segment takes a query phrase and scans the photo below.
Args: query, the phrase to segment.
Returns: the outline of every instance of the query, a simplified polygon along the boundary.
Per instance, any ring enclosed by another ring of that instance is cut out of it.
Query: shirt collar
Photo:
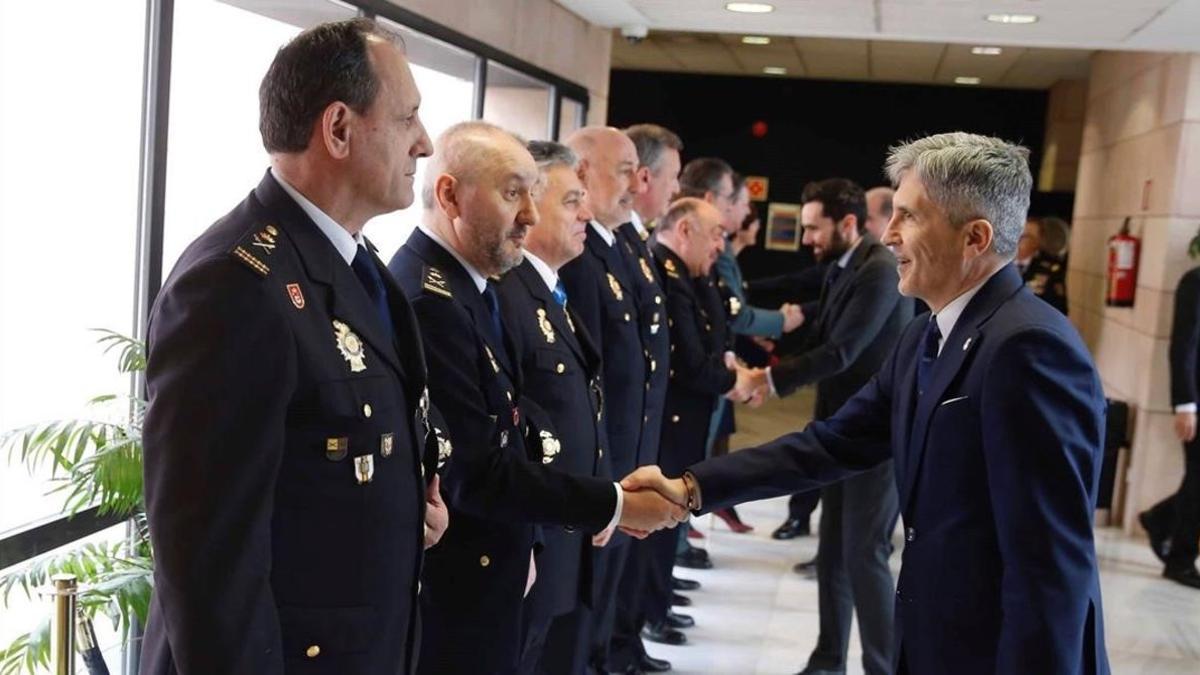
[[[350,265],[357,254],[358,247],[364,243],[361,233],[352,235],[281,177],[273,166],[269,171],[281,187],[300,207],[324,235],[328,238],[342,258]]]
[[[559,279],[558,274],[547,264],[527,249],[524,249],[524,257],[529,261],[550,290],[554,291],[557,286]]]
[[[436,243],[451,254],[463,267],[467,272],[480,293],[484,292],[487,282],[487,278],[482,275],[478,270],[459,254],[455,249],[450,246],[437,234],[423,223],[417,226],[421,231]]]
[[[635,210],[631,210],[631,222],[641,237],[645,239],[649,233],[643,222],[643,221],[639,213]]]
[[[844,252],[837,262],[837,265],[844,270],[848,265],[850,259],[857,248],[862,242],[861,236],[858,241]]]
[[[588,223],[592,228],[596,230],[597,232],[610,248],[615,244],[615,234],[597,221],[593,220]]]
[[[973,287],[961,294],[944,307],[941,311],[934,316],[938,324],[938,328],[942,337],[939,342],[939,354],[947,339],[970,301],[996,272],[993,273]]]

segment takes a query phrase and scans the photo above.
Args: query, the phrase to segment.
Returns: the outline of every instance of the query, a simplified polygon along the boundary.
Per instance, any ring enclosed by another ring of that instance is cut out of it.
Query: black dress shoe
[[[689,628],[695,626],[695,620],[691,615],[679,614],[669,609],[667,612],[665,622],[667,626],[678,629]]]
[[[788,540],[802,536],[807,536],[811,533],[809,522],[798,519],[789,518],[772,533],[772,538],[778,540]]]
[[[709,558],[707,552],[703,549],[693,547],[688,549],[684,552],[676,555],[675,561],[676,565],[687,568],[696,569],[710,569],[714,566]]]
[[[1175,568],[1171,567],[1164,568],[1163,577],[1192,588],[1200,589],[1200,573],[1194,565]]]
[[[648,623],[642,630],[642,635],[645,639],[658,643],[677,646],[685,644],[687,641],[686,635],[678,630],[671,628],[663,622],[655,624]]]
[[[673,576],[671,581],[672,585],[672,590],[677,591],[690,591],[699,589],[701,586],[700,582],[694,580],[678,578]]]
[[[672,667],[671,662],[661,659],[657,659],[652,657],[647,654],[643,653],[637,665],[638,672],[645,673],[657,673],[670,671]]]
[[[683,607],[692,605],[692,600],[688,597],[678,593],[672,593],[670,604],[673,606],[679,606]]]
[[[1139,522],[1148,533],[1150,546],[1156,557],[1162,562],[1166,563],[1170,548],[1170,540],[1169,535],[1155,527],[1149,517],[1149,512],[1143,512],[1138,515]]]
[[[807,561],[803,561],[795,564],[792,569],[796,573],[806,577],[811,577],[816,575],[817,558],[815,555],[813,558]]]

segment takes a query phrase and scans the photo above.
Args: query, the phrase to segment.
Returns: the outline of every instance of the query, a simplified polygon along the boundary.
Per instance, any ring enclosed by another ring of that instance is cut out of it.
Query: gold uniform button
[[[670,369],[669,372],[669,377],[673,377],[674,375],[674,369]]]
[[[653,358],[650,361],[650,368],[651,372],[655,372],[656,370],[656,362]]]
[[[658,304],[662,304],[662,298],[660,295],[656,295],[655,299],[655,303]]]
[[[565,365],[561,362],[557,364],[556,369],[557,374],[561,374],[565,372]]]
[[[643,420],[644,423],[648,423],[648,415],[644,415]]]
[[[491,561],[488,555],[482,555],[479,560],[481,567],[488,567]]]
[[[681,420],[680,419],[679,415],[673,415],[671,419],[673,423],[677,423]]]
[[[598,457],[603,458],[604,454],[604,452],[602,448],[601,448],[599,449],[598,450]]]
[[[362,410],[364,417],[369,418],[373,415],[373,409],[369,403],[364,403]]]
[[[630,321],[631,317],[629,313],[625,313],[624,316],[624,321],[626,322]]]
[[[314,658],[319,655],[321,650],[319,645],[312,645],[307,648],[305,652],[306,656],[310,658]]]

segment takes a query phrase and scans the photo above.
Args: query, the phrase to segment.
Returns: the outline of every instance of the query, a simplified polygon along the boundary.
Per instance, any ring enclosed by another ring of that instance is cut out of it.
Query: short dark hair
[[[848,214],[856,215],[858,234],[866,233],[867,208],[864,189],[855,182],[842,178],[831,178],[807,184],[802,192],[802,204],[815,201],[821,203],[824,216],[831,218],[835,223],[840,221]]]
[[[678,135],[666,128],[655,124],[644,123],[628,127],[624,132],[634,143],[640,164],[647,167],[653,172],[657,172],[665,150],[670,149],[681,152],[684,144]]]
[[[746,230],[755,222],[760,220],[759,214],[756,208],[752,204],[746,216],[743,220],[740,226],[739,230]]]
[[[269,153],[303,152],[308,146],[314,123],[331,103],[341,101],[357,113],[365,114],[377,97],[380,87],[379,79],[369,60],[368,37],[376,37],[403,47],[401,37],[371,20],[361,18],[321,24],[303,32],[279,49],[260,86],[260,131],[264,146]]]
[[[723,160],[718,158],[707,157],[695,159],[687,163],[683,169],[679,180],[681,189],[680,196],[703,198],[708,191],[719,195],[722,176],[729,175],[732,179],[733,171],[731,166]]]

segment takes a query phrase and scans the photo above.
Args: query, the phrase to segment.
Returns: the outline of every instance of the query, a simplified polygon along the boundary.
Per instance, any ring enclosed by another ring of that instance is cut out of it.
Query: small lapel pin
[[[962,349],[963,351],[967,351],[969,348],[972,341],[972,338],[969,337],[964,341]]]

